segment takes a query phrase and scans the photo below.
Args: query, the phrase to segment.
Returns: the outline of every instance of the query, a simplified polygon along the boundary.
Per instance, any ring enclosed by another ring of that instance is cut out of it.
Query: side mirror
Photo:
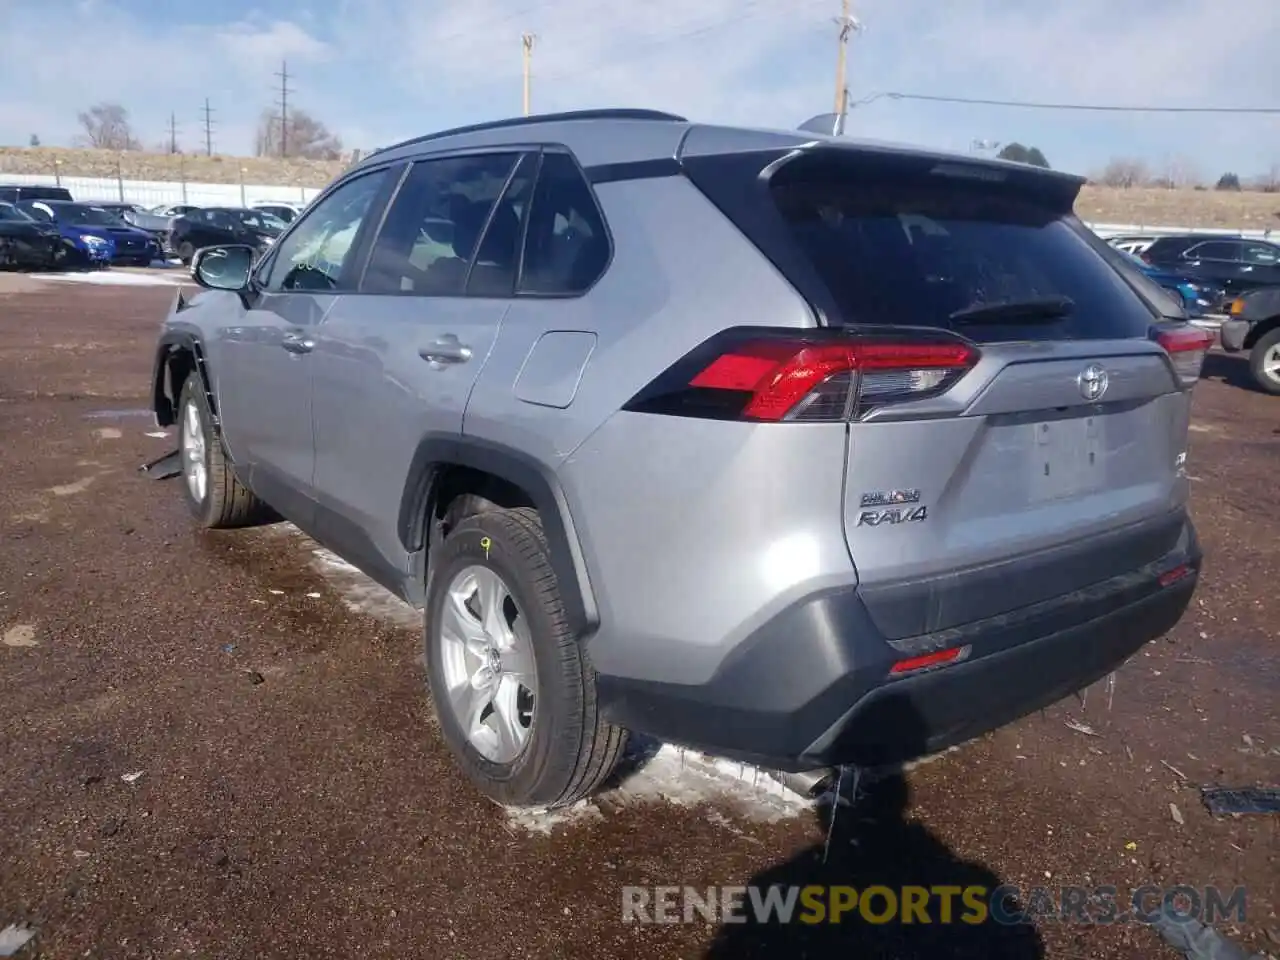
[[[222,245],[200,249],[193,256],[191,268],[192,278],[200,285],[210,289],[240,292],[247,289],[251,270],[256,256],[255,248],[247,245]]]

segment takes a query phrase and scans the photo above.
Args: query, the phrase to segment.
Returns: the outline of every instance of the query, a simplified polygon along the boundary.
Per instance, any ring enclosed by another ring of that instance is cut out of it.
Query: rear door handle
[[[419,350],[419,356],[423,359],[433,363],[460,363],[468,361],[472,355],[472,350],[468,345],[462,344],[454,334],[446,334],[437,340]]]
[[[306,354],[311,352],[315,346],[314,340],[302,334],[289,333],[284,335],[280,345],[287,351],[296,354]]]

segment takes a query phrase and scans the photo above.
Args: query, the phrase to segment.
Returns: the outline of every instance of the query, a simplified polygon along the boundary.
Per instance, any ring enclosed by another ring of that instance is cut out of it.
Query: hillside
[[[319,161],[249,157],[191,156],[53,148],[0,147],[0,177],[7,173],[52,175],[57,170],[65,177],[121,178],[135,180],[232,184],[242,182],[257,185],[321,187],[346,168],[346,161]],[[1248,229],[1280,229],[1280,194],[1139,188],[1125,189],[1086,186],[1076,206],[1082,218],[1092,222]]]

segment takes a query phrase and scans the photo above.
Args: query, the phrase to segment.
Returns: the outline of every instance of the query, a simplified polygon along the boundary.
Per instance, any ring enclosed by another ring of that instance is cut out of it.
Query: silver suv
[[[799,133],[714,127],[651,111],[604,110],[503,121],[422,137],[373,154],[332,183],[257,263],[249,247],[208,247],[195,257],[193,277],[210,291],[177,303],[164,325],[155,361],[154,410],[160,425],[177,424],[180,449],[169,462],[200,525],[219,529],[285,517],[424,612],[427,678],[444,737],[480,790],[502,803],[551,807],[589,794],[611,774],[629,730],[783,770],[896,763],[976,736],[1092,683],[1177,623],[1192,595],[1202,557],[1187,511],[1186,445],[1191,395],[1210,338],[1193,326],[1161,316],[1158,297],[1071,213],[1081,180],[1033,167]]]

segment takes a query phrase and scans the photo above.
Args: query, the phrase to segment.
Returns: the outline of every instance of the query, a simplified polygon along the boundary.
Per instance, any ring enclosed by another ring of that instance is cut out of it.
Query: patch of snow
[[[507,821],[512,826],[540,833],[550,833],[557,827],[601,819],[609,812],[640,804],[665,803],[684,808],[707,806],[714,808],[706,813],[709,819],[722,819],[724,809],[746,820],[763,823],[773,823],[803,815],[814,810],[814,803],[785,786],[768,772],[752,765],[710,756],[669,744],[660,744],[652,755],[636,760],[631,757],[624,759],[624,768],[630,760],[638,765],[617,787],[571,806],[552,810],[507,808]]]
[[[0,957],[12,957],[36,936],[37,929],[25,924],[11,924],[0,930]]]
[[[34,280],[72,282],[96,285],[125,286],[172,286],[179,282],[171,277],[153,274],[116,272],[109,270],[101,271],[84,271],[44,274],[32,274],[28,276]]]

